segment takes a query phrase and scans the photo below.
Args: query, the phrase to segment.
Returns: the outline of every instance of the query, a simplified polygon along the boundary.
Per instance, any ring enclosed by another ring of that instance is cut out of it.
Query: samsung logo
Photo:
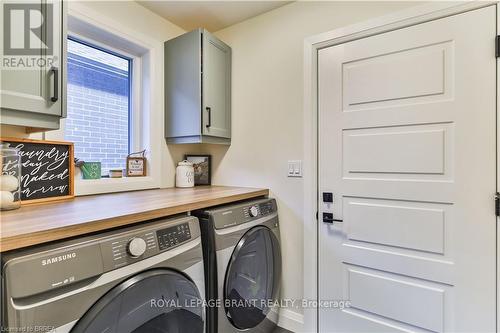
[[[44,266],[60,262],[76,258],[76,253],[74,252],[66,254],[64,254],[59,256],[51,257],[47,258],[42,260],[42,266]]]

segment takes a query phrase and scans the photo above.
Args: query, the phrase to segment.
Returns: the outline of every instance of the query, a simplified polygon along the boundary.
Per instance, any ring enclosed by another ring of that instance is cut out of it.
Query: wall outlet
[[[302,161],[300,160],[289,160],[288,163],[288,167],[287,176],[290,177],[302,177]]]

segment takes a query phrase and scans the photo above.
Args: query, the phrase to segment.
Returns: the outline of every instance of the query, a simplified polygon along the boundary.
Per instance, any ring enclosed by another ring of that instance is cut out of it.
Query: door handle
[[[323,213],[323,220],[321,220],[325,223],[328,223],[333,224],[335,222],[343,222],[343,220],[341,219],[334,219],[333,217],[333,213]]]
[[[59,98],[58,89],[59,89],[59,85],[58,68],[56,67],[52,67],[50,70],[52,74],[53,78],[53,90],[52,95],[50,99],[53,102],[57,102]]]
[[[208,112],[208,122],[206,126],[206,128],[212,127],[211,126],[211,107],[206,107],[206,111]]]

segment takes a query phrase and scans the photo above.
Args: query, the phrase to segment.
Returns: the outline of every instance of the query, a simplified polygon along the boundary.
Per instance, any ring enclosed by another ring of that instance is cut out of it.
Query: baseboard
[[[303,332],[304,320],[304,315],[287,309],[280,309],[279,317],[278,326],[287,330],[298,333]]]

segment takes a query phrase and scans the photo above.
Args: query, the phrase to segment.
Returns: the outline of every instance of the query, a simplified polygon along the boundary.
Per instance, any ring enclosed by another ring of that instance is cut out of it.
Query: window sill
[[[75,184],[75,195],[77,196],[97,194],[117,192],[140,190],[158,188],[158,185],[154,178],[150,176],[146,176],[144,177],[135,177],[113,178],[89,179],[76,179]]]

